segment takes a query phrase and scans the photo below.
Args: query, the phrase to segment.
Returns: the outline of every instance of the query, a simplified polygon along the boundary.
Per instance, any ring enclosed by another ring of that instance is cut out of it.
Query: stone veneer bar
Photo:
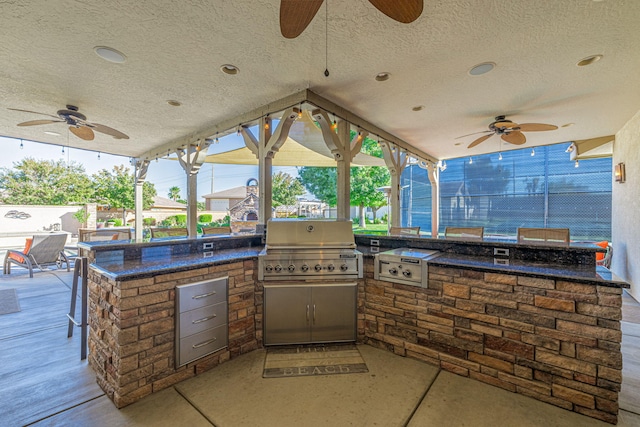
[[[97,375],[97,382],[119,409],[147,395],[204,372],[229,359],[256,349],[261,345],[261,334],[257,334],[256,317],[257,307],[261,307],[261,301],[257,301],[255,292],[256,274],[254,260],[245,260],[151,277],[122,281],[115,280],[91,268],[89,280],[89,362]],[[179,368],[175,369],[175,286],[229,275],[228,304],[229,343],[228,347]]]
[[[565,281],[430,265],[428,289],[373,280],[373,262],[368,258],[365,262],[366,281],[360,299],[360,314],[365,323],[364,342],[406,356],[426,361],[448,371],[531,397],[554,405],[614,424],[617,422],[618,398],[622,380],[621,331],[621,288]]]
[[[381,239],[382,243],[391,246],[431,247],[448,253],[430,262],[428,289],[373,280],[373,254],[363,245],[365,278],[358,281],[358,341],[431,363],[443,369],[612,423],[617,421],[618,395],[622,379],[620,343],[621,295],[624,283],[605,270],[596,270],[592,249],[578,247],[568,251],[554,264],[557,248],[536,254],[536,249],[511,244],[511,266],[495,266],[489,257],[493,244],[471,245],[443,242],[432,239]],[[239,355],[262,347],[262,283],[257,281],[256,260],[260,236],[216,240],[214,252],[202,253],[202,239],[136,244],[84,244],[93,262],[89,276],[90,304],[89,362],[97,374],[99,384],[119,409],[147,395],[199,374]],[[175,369],[175,286],[225,276],[229,276],[229,347]],[[537,260],[538,264],[521,261],[528,257]],[[145,260],[145,251],[158,258]]]

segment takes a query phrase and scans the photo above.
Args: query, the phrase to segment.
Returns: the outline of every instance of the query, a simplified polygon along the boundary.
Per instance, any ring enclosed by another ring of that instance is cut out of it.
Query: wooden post
[[[134,202],[135,220],[134,224],[135,232],[135,240],[141,241],[143,237],[143,187],[150,162],[149,160],[138,160],[134,162],[135,187],[134,196]]]
[[[383,156],[389,170],[391,177],[390,202],[391,204],[391,226],[396,227],[401,227],[400,204],[400,178],[407,164],[408,160],[407,152],[385,141],[380,144],[383,152]]]
[[[256,138],[248,128],[241,126],[239,130],[244,140],[245,144],[257,158],[259,163],[258,193],[259,199],[259,223],[264,227],[271,217],[272,209],[272,162],[276,154],[285,142],[287,138],[291,127],[297,118],[300,111],[298,108],[289,108],[284,112],[282,117],[279,122],[276,130],[272,132],[272,121],[270,117],[266,116],[261,117],[259,121],[259,139]]]
[[[178,157],[179,162],[187,174],[187,226],[189,237],[197,237],[197,175],[206,158],[206,152],[208,147],[212,141],[208,139],[199,139],[196,143],[190,144],[184,149],[179,149],[175,151]]]
[[[337,133],[332,129],[332,124],[326,112],[317,108],[311,113],[315,120],[319,123],[325,143],[332,153],[336,161],[337,173],[337,219],[346,220],[350,220],[350,164],[356,154],[360,152],[364,138],[368,135],[368,132],[361,130],[355,135],[353,139],[350,138],[350,124],[342,119],[338,124]]]
[[[439,211],[440,199],[439,172],[437,163],[422,160],[418,164],[420,168],[427,170],[427,174],[431,184],[432,213],[431,230],[432,238],[438,238],[439,224],[440,209]]]

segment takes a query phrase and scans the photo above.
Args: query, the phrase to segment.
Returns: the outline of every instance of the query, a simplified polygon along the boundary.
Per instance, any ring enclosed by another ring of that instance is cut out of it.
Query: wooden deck
[[[109,408],[111,403],[96,383],[94,374],[86,361],[80,361],[80,328],[75,329],[73,338],[67,339],[67,313],[70,301],[72,274],[62,270],[37,271],[31,280],[26,270],[13,267],[11,276],[1,276],[0,289],[16,288],[22,311],[0,316],[0,426],[42,425],[60,425],[54,420],[67,419],[65,413],[71,416],[79,411],[86,414],[101,406],[120,414],[130,416],[129,412]],[[620,409],[640,415],[640,305],[626,293],[623,298],[622,347],[624,366],[622,391],[620,395]]]

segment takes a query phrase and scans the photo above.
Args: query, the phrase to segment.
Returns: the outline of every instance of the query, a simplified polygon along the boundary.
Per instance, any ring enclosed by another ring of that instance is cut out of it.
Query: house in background
[[[247,181],[246,185],[204,195],[206,210],[212,214],[214,218],[222,218],[228,214],[230,217],[230,224],[233,232],[254,231],[258,220],[259,205],[258,188],[258,182],[254,177]]]

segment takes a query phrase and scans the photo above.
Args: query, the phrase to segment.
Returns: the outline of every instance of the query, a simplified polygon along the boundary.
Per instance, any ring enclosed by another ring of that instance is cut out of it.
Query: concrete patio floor
[[[368,373],[329,376],[262,379],[265,350],[258,350],[235,359],[197,377],[184,381],[118,411],[96,384],[94,375],[87,362],[80,360],[80,331],[77,327],[73,339],[67,339],[67,321],[72,273],[53,270],[35,273],[32,280],[23,269],[13,267],[11,275],[0,278],[0,289],[16,288],[22,311],[0,316],[0,426],[210,426],[225,427],[248,426],[520,426],[605,426],[609,424],[438,369],[428,364],[361,344],[359,350],[368,366]],[[640,305],[627,295],[623,307],[623,390],[620,395],[619,426],[640,426]]]

